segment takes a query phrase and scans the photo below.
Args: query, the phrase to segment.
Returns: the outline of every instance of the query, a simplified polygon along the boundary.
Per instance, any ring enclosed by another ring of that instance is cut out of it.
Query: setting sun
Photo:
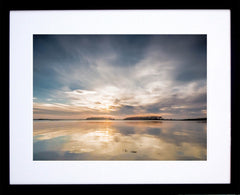
[[[105,110],[108,111],[110,110],[110,106],[109,105],[105,105]]]

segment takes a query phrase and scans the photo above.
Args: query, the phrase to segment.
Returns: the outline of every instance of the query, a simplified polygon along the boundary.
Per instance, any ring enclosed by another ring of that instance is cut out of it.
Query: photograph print
[[[207,161],[207,155],[207,36],[203,34],[169,35],[124,35],[55,35],[35,34],[33,38],[33,161],[58,161],[66,160],[70,161],[95,160],[132,160],[187,161]]]

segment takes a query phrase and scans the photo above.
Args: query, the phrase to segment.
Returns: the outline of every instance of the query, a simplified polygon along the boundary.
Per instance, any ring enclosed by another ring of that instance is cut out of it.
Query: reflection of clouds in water
[[[206,149],[200,147],[196,144],[182,143],[181,146],[181,151],[183,151],[183,155],[179,155],[179,158],[182,159],[190,160],[194,157],[197,159],[206,159]],[[193,155],[194,153],[194,156]]]
[[[42,160],[55,159],[59,159],[59,155],[57,151],[61,151],[62,145],[67,142],[69,141],[68,136],[61,136],[49,138],[48,136],[39,136],[35,136],[33,142],[34,140],[33,148],[34,152],[33,159],[36,160]]]
[[[153,135],[160,135],[161,133],[161,128],[147,128],[147,130],[148,134]]]
[[[35,142],[34,149],[35,154],[40,151],[38,149],[41,145],[45,145],[41,152],[55,151],[62,154],[62,160],[66,159],[75,160],[79,159],[88,160],[107,160],[111,159],[120,160],[132,160],[136,159],[145,160],[192,160],[197,159],[206,160],[206,133],[203,128],[206,124],[186,122],[178,123],[180,122],[163,122],[159,123],[153,122],[121,122],[116,121],[107,123],[99,122],[75,122],[71,123],[67,122],[61,122],[61,125],[57,124],[60,122],[54,122],[38,124],[39,129],[34,129]],[[61,138],[69,138],[65,141],[59,141],[57,148],[53,146],[61,136]],[[50,125],[52,129],[48,131],[46,127],[49,127]],[[54,128],[52,127],[56,124],[58,125]]]
[[[118,126],[116,127],[119,132],[123,135],[127,135],[134,134],[136,133],[135,128],[136,127],[128,126],[128,128],[125,127],[127,126]]]

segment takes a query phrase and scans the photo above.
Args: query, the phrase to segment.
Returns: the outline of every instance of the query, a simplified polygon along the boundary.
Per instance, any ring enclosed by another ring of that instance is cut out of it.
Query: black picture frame
[[[240,24],[239,18],[240,4],[236,1],[231,1],[219,2],[211,4],[207,1],[196,2],[194,1],[181,1],[175,4],[171,2],[152,3],[143,3],[139,2],[131,3],[127,3],[119,2],[115,4],[107,3],[96,3],[78,6],[68,3],[68,5],[63,4],[57,6],[52,4],[41,2],[42,6],[35,2],[24,5],[21,1],[16,4],[11,2],[0,9],[3,16],[1,35],[1,39],[2,57],[4,58],[4,62],[1,67],[5,67],[6,77],[3,84],[6,88],[5,97],[4,102],[9,102],[9,66],[6,65],[9,64],[9,11],[14,10],[77,10],[100,9],[229,9],[231,12],[231,183],[229,184],[142,184],[127,184],[129,185],[121,184],[87,185],[10,185],[9,166],[9,130],[10,126],[9,117],[9,104],[4,103],[4,110],[3,119],[6,123],[6,127],[1,130],[3,142],[1,142],[1,147],[4,148],[3,154],[1,157],[1,173],[1,190],[6,192],[2,194],[31,193],[37,192],[40,193],[53,193],[60,192],[64,193],[83,192],[81,191],[100,193],[108,192],[112,193],[116,192],[120,192],[136,193],[136,191],[143,193],[152,193],[154,192],[162,194],[209,194],[213,193],[218,194],[235,194],[240,193],[239,188],[240,184],[239,180],[240,174],[240,166],[238,145],[239,136],[238,111],[240,107],[239,98],[240,100],[239,91],[239,69],[240,65],[239,56],[240,46],[239,48]]]

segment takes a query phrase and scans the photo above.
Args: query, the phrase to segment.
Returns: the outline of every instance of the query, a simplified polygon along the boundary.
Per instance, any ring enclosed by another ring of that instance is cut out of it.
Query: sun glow
[[[103,110],[110,111],[110,105],[107,104],[103,106],[106,108]]]

